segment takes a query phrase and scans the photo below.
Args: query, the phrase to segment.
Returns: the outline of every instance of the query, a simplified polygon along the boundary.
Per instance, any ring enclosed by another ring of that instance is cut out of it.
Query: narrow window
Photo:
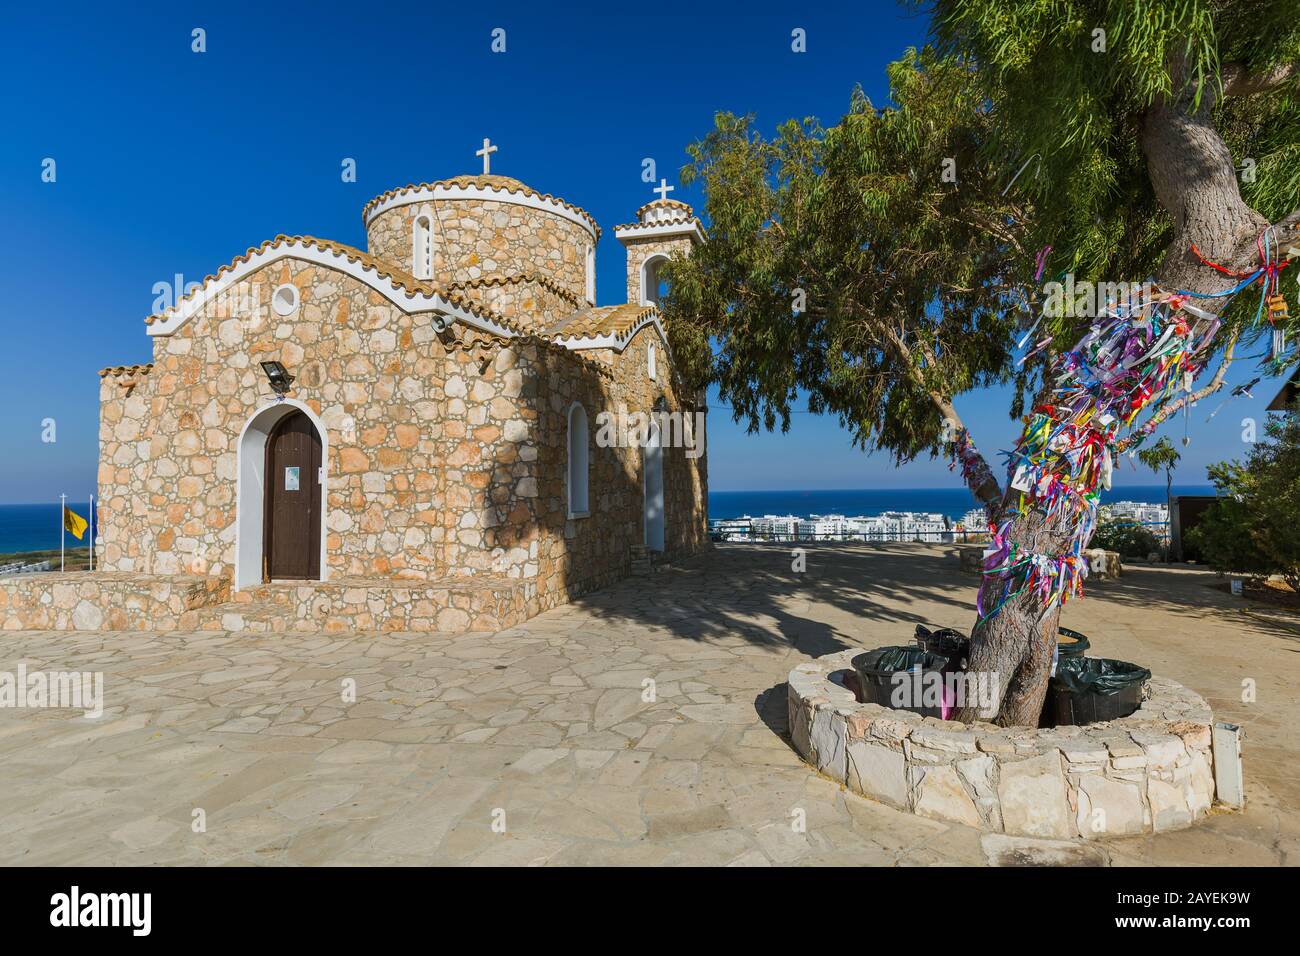
[[[594,246],[589,244],[586,249],[586,298],[589,304],[594,305],[596,296],[595,253]]]
[[[654,381],[657,377],[657,356],[655,343],[651,342],[648,347],[648,375],[650,380]]]
[[[416,278],[423,279],[431,279],[433,274],[433,256],[432,223],[429,215],[421,215],[416,218],[414,225],[413,258],[413,272]]]
[[[580,404],[575,403],[570,409],[568,417],[568,472],[567,479],[568,517],[584,517],[589,513],[588,496],[588,424],[586,412]]]

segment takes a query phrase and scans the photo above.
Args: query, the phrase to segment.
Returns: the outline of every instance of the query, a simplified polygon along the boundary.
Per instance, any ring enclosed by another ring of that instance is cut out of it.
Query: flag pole
[[[94,496],[92,492],[89,497],[88,504],[89,519],[88,534],[88,557],[89,563],[88,570],[93,572],[94,568]]]
[[[61,565],[60,570],[62,573],[65,569],[65,538],[66,516],[66,494],[61,494],[60,528],[61,534]]]

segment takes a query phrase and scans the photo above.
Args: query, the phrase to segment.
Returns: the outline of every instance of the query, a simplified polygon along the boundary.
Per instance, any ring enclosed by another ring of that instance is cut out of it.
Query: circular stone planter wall
[[[960,724],[859,702],[842,682],[859,650],[848,650],[797,667],[789,673],[788,710],[794,748],[820,772],[864,796],[916,814],[997,832],[1055,839],[1116,837],[1175,829],[1189,825],[1210,810],[1215,793],[1211,746],[1212,712],[1202,698],[1173,681],[1153,676],[1140,709],[1127,718],[1080,727],[1002,728],[990,723]]]

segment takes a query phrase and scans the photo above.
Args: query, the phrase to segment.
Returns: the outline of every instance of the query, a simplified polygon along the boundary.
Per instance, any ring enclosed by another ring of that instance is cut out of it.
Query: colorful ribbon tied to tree
[[[1125,446],[1134,448],[1159,425],[1159,408],[1183,391],[1188,392],[1213,355],[1215,337],[1222,325],[1220,317],[1194,305],[1192,299],[1230,298],[1258,281],[1264,289],[1254,323],[1259,327],[1268,295],[1277,295],[1277,276],[1287,262],[1278,262],[1278,243],[1266,232],[1259,240],[1260,267],[1245,275],[1232,274],[1202,258],[1203,262],[1242,281],[1218,294],[1152,289],[1151,293],[1108,303],[1073,348],[1054,357],[1048,375],[1052,386],[1048,400],[1031,409],[1017,447],[1006,454],[1010,486],[999,522],[991,524],[992,540],[985,554],[983,575],[1002,579],[993,606],[984,608],[985,593],[981,588],[979,613],[983,621],[997,614],[1010,601],[1024,592],[1037,595],[1043,615],[1081,593],[1090,567],[1084,551],[1097,523],[1101,490],[1109,489],[1121,431],[1128,430]],[[1039,554],[1023,551],[1011,537],[1014,523],[1035,509],[1047,520],[1075,530],[1063,554]],[[969,482],[972,470],[982,464],[963,428],[954,442],[954,454]],[[1049,336],[1038,343],[1021,359],[1022,363],[1050,346]],[[1144,424],[1136,424],[1145,411],[1153,413]],[[1279,313],[1270,306],[1270,323]]]

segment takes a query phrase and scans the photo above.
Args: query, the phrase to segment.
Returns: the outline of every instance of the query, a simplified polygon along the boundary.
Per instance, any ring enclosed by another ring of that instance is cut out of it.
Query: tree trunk
[[[1194,242],[1203,255],[1233,271],[1248,271],[1257,265],[1256,239],[1269,222],[1242,201],[1233,159],[1210,119],[1216,94],[1206,89],[1198,106],[1193,106],[1192,91],[1146,109],[1141,126],[1141,140],[1156,197],[1174,220],[1175,235],[1155,279],[1160,287],[1207,293],[1235,284],[1225,276],[1199,262],[1190,249]],[[1059,606],[1045,612],[1038,595],[1023,593],[1013,597],[991,618],[1006,582],[999,576],[984,576],[980,591],[985,615],[974,627],[969,668],[992,682],[998,706],[984,714],[972,705],[958,709],[957,720],[994,719],[1003,726],[1037,726],[1040,716],[1054,652]],[[1048,522],[1040,511],[1031,509],[1014,520],[1008,535],[1019,551],[1058,556],[1067,550],[1076,530],[1072,521]],[[1288,239],[1300,216],[1296,211],[1280,223]],[[1199,306],[1213,312],[1225,304],[1221,298],[1200,300]],[[1003,511],[1015,504],[1019,493],[1008,487],[1003,499]]]
[[[993,719],[1005,726],[1038,726],[1055,649],[1059,607],[1046,608],[1038,593],[1024,592],[1011,596],[997,612],[1005,587],[1016,587],[1014,580],[986,574],[980,586],[980,606],[985,614],[973,628],[971,653],[968,670],[982,675],[993,686],[997,706],[984,713],[973,705],[958,709],[957,720]],[[1029,510],[1014,519],[1009,537],[1021,552],[1056,555],[1067,550],[1074,530],[1070,521],[1059,518],[1049,521],[1041,511]],[[1003,511],[1018,506],[1019,492],[1008,487],[1003,500]]]

